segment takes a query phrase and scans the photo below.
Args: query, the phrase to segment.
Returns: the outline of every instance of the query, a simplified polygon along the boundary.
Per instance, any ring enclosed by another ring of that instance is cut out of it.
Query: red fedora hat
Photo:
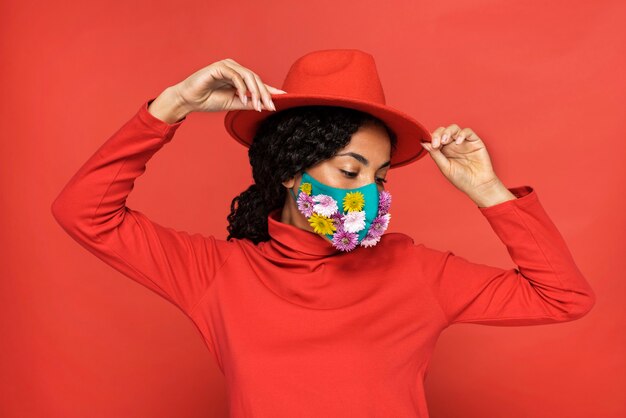
[[[391,159],[390,169],[417,161],[428,152],[422,148],[420,141],[431,142],[430,132],[420,123],[404,112],[386,105],[384,93],[375,64],[374,58],[371,54],[355,49],[328,49],[310,52],[296,60],[292,65],[281,88],[288,93],[271,95],[277,112],[292,107],[311,105],[326,105],[346,107],[366,112],[382,120],[397,135],[397,148]],[[258,111],[249,109],[227,111],[225,118],[225,127],[229,134],[236,140],[247,147],[251,144],[258,126],[261,121],[275,112],[267,110]]]

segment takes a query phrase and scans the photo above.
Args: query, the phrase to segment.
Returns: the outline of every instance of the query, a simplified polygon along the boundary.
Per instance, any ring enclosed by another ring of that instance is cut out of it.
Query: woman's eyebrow
[[[340,154],[335,154],[338,156],[350,156],[356,159],[362,163],[366,166],[368,166],[369,162],[365,157],[360,154],[353,152],[347,152]],[[390,165],[390,161],[387,161],[378,168],[381,169],[389,165]]]

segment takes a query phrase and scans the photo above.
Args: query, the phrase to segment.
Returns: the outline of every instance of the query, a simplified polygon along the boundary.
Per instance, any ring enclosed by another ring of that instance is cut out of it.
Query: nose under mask
[[[384,190],[379,192],[376,183],[372,183],[356,188],[345,189],[334,187],[318,181],[305,171],[302,176],[297,197],[291,188],[291,194],[295,201],[299,211],[305,216],[316,233],[327,236],[331,241],[334,247],[342,251],[351,251],[358,246],[369,247],[378,244],[390,221],[389,209],[391,202],[391,194]]]

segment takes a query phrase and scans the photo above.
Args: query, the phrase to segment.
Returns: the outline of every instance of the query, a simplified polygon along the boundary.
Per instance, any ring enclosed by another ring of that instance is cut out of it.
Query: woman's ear
[[[281,183],[287,188],[293,188],[295,184],[297,179],[301,177],[299,174]]]

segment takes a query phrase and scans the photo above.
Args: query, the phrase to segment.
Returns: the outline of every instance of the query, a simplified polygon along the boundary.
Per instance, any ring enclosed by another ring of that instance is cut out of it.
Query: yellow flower
[[[343,205],[344,211],[362,211],[364,204],[364,195],[360,192],[348,192],[344,198]]]
[[[306,182],[301,184],[300,189],[302,191],[309,195],[311,194],[311,183]]]
[[[326,234],[332,234],[337,230],[332,219],[328,217],[318,214],[314,212],[311,217],[308,218],[309,223],[314,229],[315,233]]]

